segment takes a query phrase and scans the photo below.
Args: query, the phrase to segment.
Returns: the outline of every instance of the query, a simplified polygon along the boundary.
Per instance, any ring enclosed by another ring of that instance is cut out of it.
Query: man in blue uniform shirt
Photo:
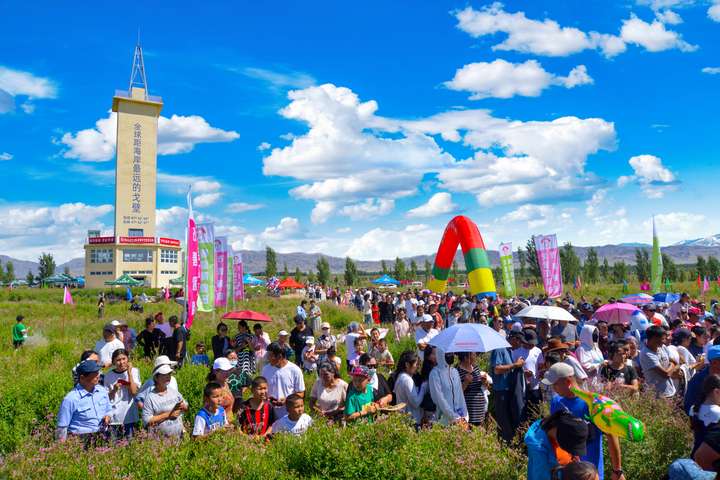
[[[78,383],[64,398],[58,414],[56,435],[59,441],[63,441],[67,439],[68,434],[80,436],[87,443],[91,442],[100,430],[106,426],[110,420],[111,407],[107,391],[104,387],[98,384],[101,367],[95,360],[85,360],[79,364],[76,370],[79,377]]]

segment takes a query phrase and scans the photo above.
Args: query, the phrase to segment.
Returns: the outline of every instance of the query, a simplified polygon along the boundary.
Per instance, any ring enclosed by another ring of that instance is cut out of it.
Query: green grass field
[[[456,430],[436,428],[419,434],[399,415],[373,425],[358,425],[343,429],[318,426],[301,438],[280,438],[267,445],[255,443],[236,431],[224,432],[201,441],[184,440],[177,446],[156,439],[142,438],[125,447],[85,452],[76,444],[55,444],[51,436],[55,415],[62,399],[72,386],[70,371],[82,350],[92,347],[100,337],[103,324],[115,318],[125,319],[138,331],[142,330],[144,317],[162,309],[166,316],[179,313],[180,307],[172,303],[148,304],[144,314],[129,314],[126,303],[107,305],[104,319],[98,319],[95,304],[97,290],[73,290],[76,306],[61,305],[62,291],[58,289],[16,289],[0,291],[0,478],[146,478],[164,476],[183,478],[224,478],[241,475],[245,478],[449,478],[524,479],[525,460],[520,448],[507,449],[499,444],[494,434],[481,429],[468,434]],[[648,440],[642,444],[623,443],[624,465],[628,479],[658,479],[671,461],[689,453],[690,436],[686,418],[666,403],[657,401],[647,395],[636,399],[621,399],[624,407],[648,425]],[[274,339],[279,330],[291,328],[297,299],[278,299],[259,295],[244,303],[241,307],[269,313],[274,320],[265,328]],[[189,424],[200,405],[207,369],[188,365],[178,373],[178,383],[191,408],[184,420]],[[360,316],[355,310],[323,304],[323,319],[332,323],[335,333]],[[200,314],[192,328],[191,346],[200,339],[209,344],[220,314]],[[24,315],[32,335],[24,348],[13,351],[10,338],[11,327],[17,314]],[[621,295],[620,286],[605,286],[586,292],[587,297]],[[410,342],[390,345],[396,359],[403,349],[413,347]],[[151,371],[148,363],[135,360],[144,381]],[[311,389],[315,377],[306,375],[306,389]]]

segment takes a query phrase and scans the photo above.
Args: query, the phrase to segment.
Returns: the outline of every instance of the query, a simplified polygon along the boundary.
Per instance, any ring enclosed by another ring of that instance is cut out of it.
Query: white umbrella
[[[520,317],[534,318],[550,320],[556,320],[573,322],[577,322],[577,319],[571,315],[568,311],[562,308],[554,306],[532,305],[518,312],[515,316]]]
[[[510,347],[509,343],[497,331],[483,324],[465,323],[461,323],[443,330],[437,335],[430,340],[429,345],[436,347],[445,352],[487,352],[496,349]]]

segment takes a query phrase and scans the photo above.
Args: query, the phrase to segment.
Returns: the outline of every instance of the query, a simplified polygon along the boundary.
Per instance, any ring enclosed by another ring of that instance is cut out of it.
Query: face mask
[[[235,360],[231,360],[230,363],[232,367],[236,367],[237,366],[237,362],[239,361]]]

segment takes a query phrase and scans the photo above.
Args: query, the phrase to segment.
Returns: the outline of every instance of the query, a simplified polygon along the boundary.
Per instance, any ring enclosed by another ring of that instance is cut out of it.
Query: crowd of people
[[[204,436],[217,429],[235,426],[247,435],[267,438],[282,432],[301,435],[319,420],[341,425],[357,422],[374,422],[386,412],[401,411],[408,414],[419,431],[434,424],[459,426],[459,430],[496,427],[500,440],[512,443],[521,425],[529,426],[523,438],[528,457],[528,479],[552,479],[553,472],[562,471],[562,478],[606,478],[602,447],[606,440],[612,469],[607,478],[624,480],[620,439],[603,433],[589,421],[588,405],[573,392],[576,388],[609,394],[622,390],[637,396],[641,392],[675,401],[690,417],[696,439],[691,458],[675,461],[669,471],[670,479],[713,478],[720,467],[720,327],[715,319],[719,306],[715,301],[708,307],[684,294],[675,304],[647,304],[642,309],[647,322],[639,326],[627,321],[609,325],[593,315],[605,303],[598,299],[551,299],[536,296],[499,300],[471,296],[412,291],[383,293],[375,289],[348,290],[342,294],[313,287],[296,308],[292,331],[281,330],[274,340],[258,325],[239,321],[234,334],[225,323],[218,324],[208,352],[203,342],[195,342],[193,354],[188,354],[188,333],[175,316],[165,322],[162,313],[146,318],[145,329],[138,333],[119,320],[106,325],[95,349],[83,352],[73,372],[75,385],[62,402],[56,428],[59,440],[75,434],[90,444],[100,438],[131,439],[139,423],[155,434],[179,438],[186,434],[183,416],[189,409],[173,374],[186,361],[209,367],[202,409],[196,413],[191,436]],[[506,338],[511,347],[490,351],[487,372],[480,369],[477,352],[447,353],[433,346],[430,341],[444,329],[460,323],[485,323]],[[334,334],[330,324],[322,320],[321,301],[334,301],[359,311],[365,321],[352,323]],[[552,321],[515,316],[521,309],[534,304],[559,306],[571,313],[575,321]],[[153,360],[152,375],[143,383],[131,360],[142,357]],[[399,342],[416,345],[394,358],[387,344]],[[307,395],[305,378],[314,379]],[[343,363],[349,377],[341,377]]]

